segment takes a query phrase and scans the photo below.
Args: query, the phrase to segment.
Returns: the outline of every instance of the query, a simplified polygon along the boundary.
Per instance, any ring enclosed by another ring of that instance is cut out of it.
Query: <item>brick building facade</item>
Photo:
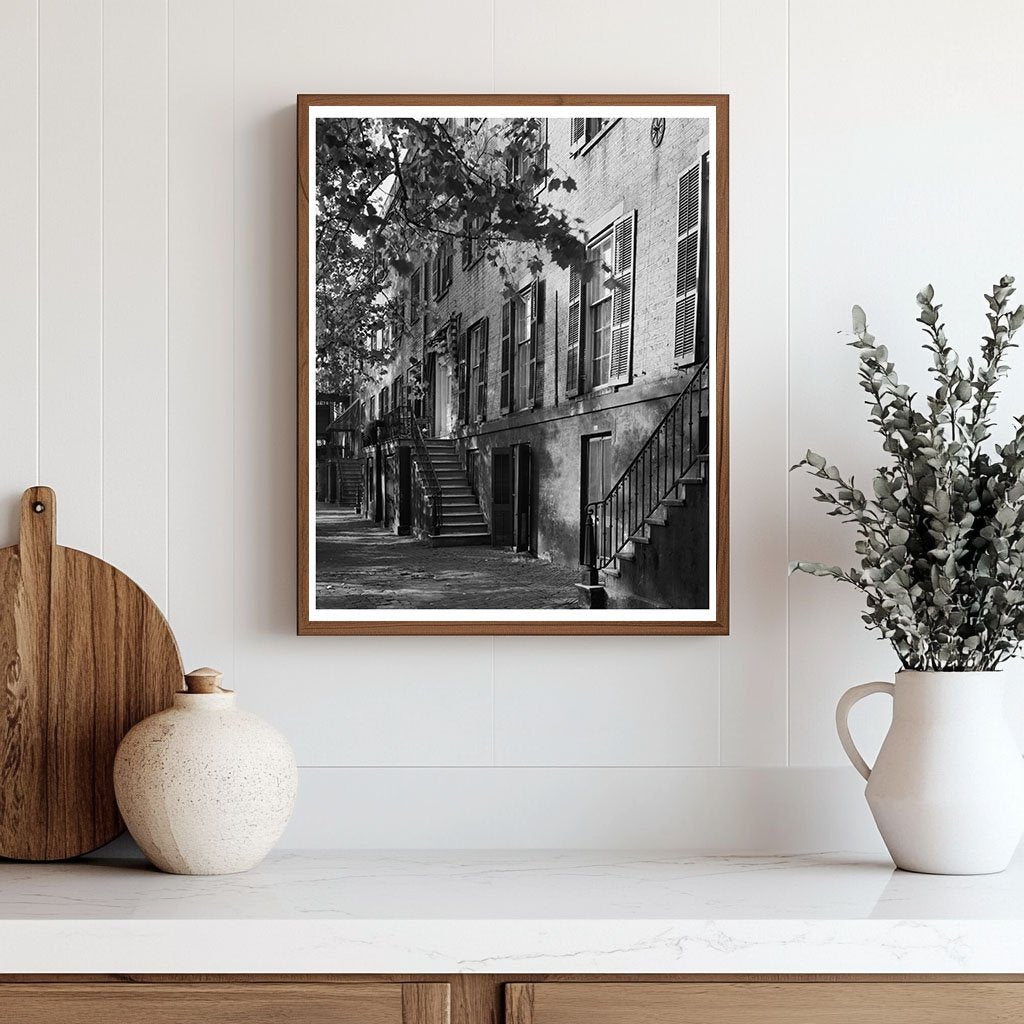
[[[587,503],[604,499],[708,360],[708,180],[709,122],[705,119],[562,119],[547,120],[548,161],[555,177],[574,179],[575,190],[548,193],[587,232],[588,262],[566,270],[548,262],[537,275],[523,271],[509,291],[497,268],[465,242],[438,253],[411,253],[413,272],[397,286],[407,305],[409,326],[395,345],[394,358],[379,380],[364,387],[357,404],[367,425],[367,513],[390,527],[416,529],[415,500],[400,492],[417,487],[416,455],[399,457],[373,429],[398,408],[411,408],[427,437],[449,440],[430,449],[443,465],[459,468],[480,508],[480,539],[574,566],[585,559]],[[622,559],[637,561],[627,548],[600,575],[616,602],[627,606],[704,607],[708,602],[708,485],[704,487],[666,491],[671,537],[662,529],[657,552],[645,547],[643,568],[634,563],[628,587],[621,581]],[[705,389],[693,423],[706,453],[708,412]]]

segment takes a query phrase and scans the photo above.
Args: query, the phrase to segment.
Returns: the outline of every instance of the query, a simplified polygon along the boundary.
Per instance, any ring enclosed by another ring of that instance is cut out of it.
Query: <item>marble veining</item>
[[[152,869],[124,845],[71,863],[40,865],[0,862],[0,971],[473,972],[1024,972],[1024,860],[1018,859],[1004,874],[961,878],[906,874],[881,858],[829,853],[782,857],[710,857],[660,852],[413,852],[281,851],[247,874],[216,877],[169,876]]]

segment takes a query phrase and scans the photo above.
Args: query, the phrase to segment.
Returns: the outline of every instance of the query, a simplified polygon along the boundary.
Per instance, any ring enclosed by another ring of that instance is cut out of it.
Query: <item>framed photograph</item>
[[[716,95],[302,95],[298,102],[298,634],[723,634],[728,632],[728,97]]]

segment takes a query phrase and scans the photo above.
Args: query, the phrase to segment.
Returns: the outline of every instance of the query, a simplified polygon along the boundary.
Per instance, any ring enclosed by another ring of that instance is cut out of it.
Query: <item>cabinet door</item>
[[[58,983],[0,984],[0,1021],[16,1024],[449,1024],[449,985],[441,984],[249,983],[148,983],[70,984]]]
[[[1024,985],[1017,982],[864,982],[710,983],[578,983],[510,984],[506,986],[506,1024],[730,1024],[966,1024],[1003,1024],[1024,1020]]]

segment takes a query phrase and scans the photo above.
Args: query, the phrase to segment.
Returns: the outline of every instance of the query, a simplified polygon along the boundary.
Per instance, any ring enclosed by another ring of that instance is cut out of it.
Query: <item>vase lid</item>
[[[200,695],[233,693],[233,691],[225,689],[220,685],[224,674],[219,670],[208,667],[203,667],[188,672],[184,677],[186,689],[179,692]]]

